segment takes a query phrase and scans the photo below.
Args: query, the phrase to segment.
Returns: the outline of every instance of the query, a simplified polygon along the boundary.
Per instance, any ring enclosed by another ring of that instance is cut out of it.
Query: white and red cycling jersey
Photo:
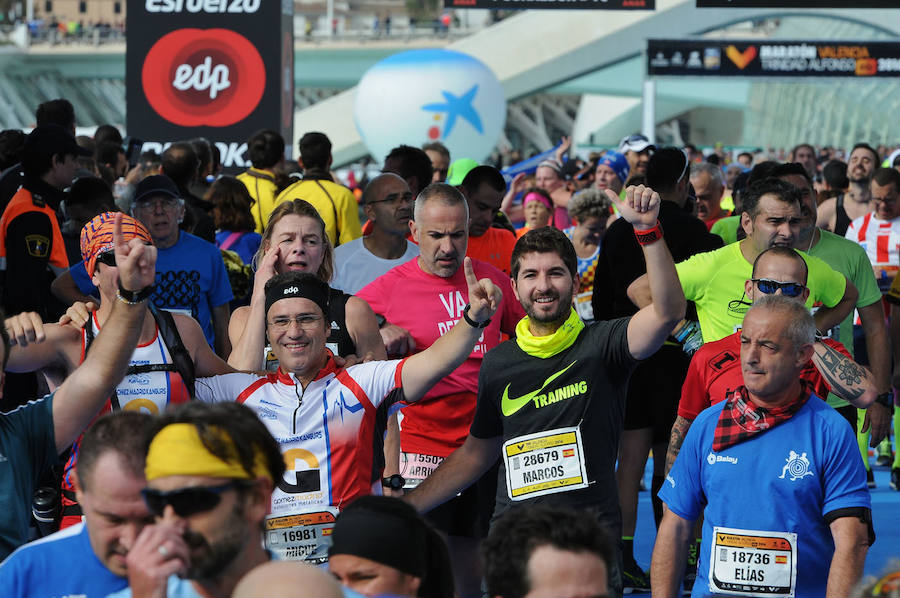
[[[883,293],[887,292],[900,266],[900,217],[889,220],[878,219],[873,213],[868,213],[852,221],[845,235],[847,239],[854,241],[864,248],[871,263],[879,286]]]
[[[294,375],[280,369],[267,375],[236,373],[196,379],[196,399],[208,402],[235,400],[253,409],[279,444],[288,468],[272,494],[272,515],[287,515],[324,507],[342,508],[359,496],[381,492],[381,474],[383,467],[383,437],[388,413],[405,406],[401,383],[401,371],[405,360],[368,362],[338,369],[329,353],[328,363],[304,390]]]

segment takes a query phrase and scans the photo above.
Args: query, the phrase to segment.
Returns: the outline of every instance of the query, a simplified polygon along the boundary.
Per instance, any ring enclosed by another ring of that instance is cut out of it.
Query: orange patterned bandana
[[[81,231],[80,242],[81,253],[89,276],[93,276],[96,265],[97,256],[103,253],[114,249],[113,233],[114,229],[114,220],[117,212],[105,212],[95,217],[86,224]],[[152,244],[152,239],[147,229],[136,219],[128,215],[122,214],[122,229],[124,238],[126,242],[134,238],[142,239],[146,244]]]

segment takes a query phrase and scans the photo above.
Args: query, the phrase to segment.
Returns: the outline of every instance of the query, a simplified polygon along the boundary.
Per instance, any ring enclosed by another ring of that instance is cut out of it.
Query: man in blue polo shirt
[[[856,442],[851,425],[799,380],[799,373],[811,356],[816,325],[804,307],[782,295],[769,295],[755,302],[746,314],[741,332],[741,365],[745,384],[697,417],[658,496],[668,506],[658,532],[650,573],[655,598],[677,596],[695,520],[704,515],[701,550],[692,597],[726,594],[733,596],[793,596],[798,597],[847,596],[861,576],[868,546],[873,540],[870,501],[863,464],[857,457]]]
[[[144,448],[153,424],[152,416],[146,413],[124,410],[115,412],[97,421],[86,433],[82,442],[75,477],[76,493],[84,514],[84,522],[20,547],[0,565],[0,585],[7,597],[52,596],[82,596],[86,598],[102,598],[127,586],[125,557],[143,527],[154,521],[139,492],[146,484],[144,473]]]

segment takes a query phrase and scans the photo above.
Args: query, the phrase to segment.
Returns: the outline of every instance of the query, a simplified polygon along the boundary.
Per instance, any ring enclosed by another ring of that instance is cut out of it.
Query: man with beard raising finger
[[[658,221],[660,197],[648,187],[628,187],[624,201],[611,191],[606,192],[624,218],[631,223],[645,260],[654,301],[631,317],[583,325],[573,307],[573,296],[577,291],[578,281],[575,250],[564,233],[549,227],[531,231],[518,240],[512,256],[513,291],[527,314],[516,327],[516,340],[507,341],[488,353],[480,370],[475,418],[463,446],[451,454],[423,483],[404,497],[421,511],[429,511],[472,483],[501,456],[494,520],[509,509],[534,504],[574,508],[588,512],[614,537],[622,536],[614,469],[623,422],[627,381],[637,361],[656,353],[674,324],[685,315],[685,300]],[[621,596],[621,554],[619,550],[610,569],[610,596]]]

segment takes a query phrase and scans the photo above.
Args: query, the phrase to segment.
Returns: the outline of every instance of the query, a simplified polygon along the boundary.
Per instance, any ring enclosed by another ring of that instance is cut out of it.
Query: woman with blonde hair
[[[301,199],[292,199],[279,204],[272,212],[263,233],[261,245],[253,260],[256,271],[250,305],[235,310],[229,323],[229,335],[233,349],[227,362],[235,368],[245,370],[277,369],[278,363],[269,354],[266,338],[265,284],[274,274],[292,271],[312,273],[325,282],[330,282],[333,272],[333,249],[325,231],[324,221],[312,205]],[[334,354],[343,357],[352,355],[360,359],[387,359],[374,313],[365,301],[332,288],[330,292],[328,317],[331,321],[331,330],[325,344]]]

